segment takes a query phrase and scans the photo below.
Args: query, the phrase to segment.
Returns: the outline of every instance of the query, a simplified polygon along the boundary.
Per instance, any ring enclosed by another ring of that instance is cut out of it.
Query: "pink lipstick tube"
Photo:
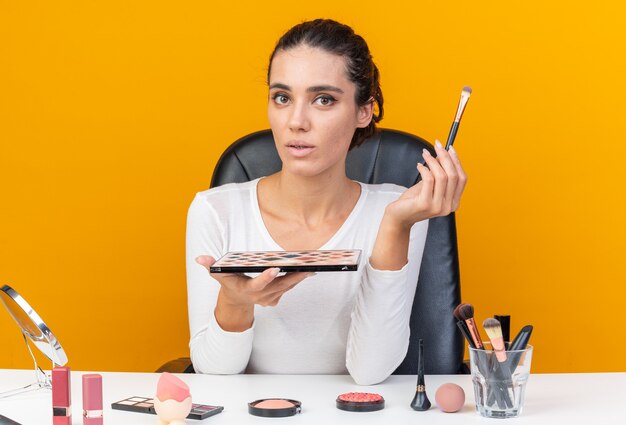
[[[83,410],[83,425],[103,425],[103,408],[102,385],[102,376],[98,374],[86,374],[82,376],[82,388]]]
[[[70,378],[70,369],[67,367],[55,367],[52,371],[52,396],[53,418],[53,425],[71,425],[71,401]]]

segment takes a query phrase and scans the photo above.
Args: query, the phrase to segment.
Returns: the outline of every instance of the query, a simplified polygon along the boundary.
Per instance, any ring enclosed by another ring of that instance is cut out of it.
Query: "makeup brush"
[[[510,315],[494,315],[494,318],[500,322],[505,346],[505,349],[508,349],[509,344],[510,340]]]
[[[426,411],[431,407],[431,403],[428,398],[425,390],[424,371],[424,363],[423,344],[423,340],[419,338],[418,345],[418,371],[416,392],[414,397],[411,403],[411,409],[418,411]]]
[[[449,133],[445,148],[447,151],[451,145],[452,146],[456,137],[461,119],[463,115],[466,106],[472,92],[471,87],[465,86],[462,91],[457,110],[454,120]]]
[[[467,326],[470,334],[474,343],[475,347],[482,350],[484,346],[474,319],[474,309],[473,305],[464,303],[465,304],[461,304],[458,312],[461,318]]]
[[[505,363],[507,358],[501,326],[499,321],[493,318],[488,318],[483,322],[483,326],[490,339],[495,355],[497,361],[492,363],[491,375],[495,381],[493,384],[497,389],[497,393],[492,394],[491,396],[496,396],[496,402],[501,406],[510,407],[513,405],[508,389],[513,387],[511,376],[509,372],[509,364]]]
[[[485,330],[488,335],[496,355],[497,360],[501,363],[506,361],[507,357],[503,339],[501,326],[499,321],[493,318],[489,318],[483,321],[483,326]]]
[[[525,349],[527,345],[533,330],[533,325],[525,325],[520,331],[510,345],[509,350],[513,351],[514,350],[521,350]]]
[[[449,133],[445,148],[447,151],[452,146],[456,137],[461,119],[463,115],[464,111],[472,91],[471,87],[465,86],[462,91],[457,110],[456,114]],[[424,167],[426,165],[426,161],[421,161],[421,163]],[[421,173],[417,178],[418,183],[421,179]]]
[[[528,344],[531,335],[533,330],[533,325],[525,325],[520,331],[512,342],[509,347],[509,351],[516,351],[509,355],[510,359],[510,368],[512,374],[522,358],[523,352],[520,352],[520,350],[525,350]]]
[[[468,328],[466,324],[462,319],[460,315],[459,310],[462,304],[459,304],[455,309],[453,314],[457,320],[456,324],[459,329],[466,340],[468,344],[471,348],[476,348],[471,336]]]

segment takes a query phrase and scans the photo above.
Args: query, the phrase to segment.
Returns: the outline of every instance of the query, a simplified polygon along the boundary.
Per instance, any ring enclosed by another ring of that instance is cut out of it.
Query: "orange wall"
[[[380,67],[386,102],[384,126],[413,132],[431,140],[447,135],[461,87],[469,84],[475,90],[456,143],[471,180],[458,218],[464,301],[474,302],[479,320],[496,313],[512,313],[515,330],[529,322],[535,325],[535,372],[623,371],[625,344],[621,307],[626,294],[624,210],[626,206],[624,121],[626,9],[621,2],[533,1],[522,3],[448,1],[434,2],[317,1],[306,4],[283,1],[221,3],[111,0],[106,2],[1,1],[0,11],[0,284],[9,283],[26,297],[61,339],[74,369],[152,371],[165,359],[186,355],[188,337],[184,264],[185,211],[195,192],[208,187],[213,166],[225,146],[243,134],[267,127],[265,74],[268,56],[279,34],[300,20],[323,16],[345,21],[366,37]],[[0,310],[0,368],[27,368],[31,365],[17,329],[7,314]]]

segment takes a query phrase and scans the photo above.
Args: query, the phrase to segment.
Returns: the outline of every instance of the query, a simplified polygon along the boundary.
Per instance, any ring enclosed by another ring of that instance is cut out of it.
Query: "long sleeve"
[[[414,224],[411,233],[409,247],[409,261],[402,269],[395,271],[384,271],[373,269],[368,260],[352,311],[346,353],[346,367],[357,384],[368,385],[379,383],[388,378],[404,359],[408,349],[410,332],[409,323],[425,241],[428,225],[428,221]]]
[[[206,197],[196,196],[188,211],[186,241],[186,259],[189,321],[190,329],[190,354],[196,373],[234,374],[243,372],[247,366],[252,348],[254,327],[242,332],[229,332],[222,330],[215,318],[214,312],[220,287],[219,283],[213,279],[205,268],[194,261],[198,255],[208,255],[218,258],[224,253],[225,241],[224,229],[214,209]]]

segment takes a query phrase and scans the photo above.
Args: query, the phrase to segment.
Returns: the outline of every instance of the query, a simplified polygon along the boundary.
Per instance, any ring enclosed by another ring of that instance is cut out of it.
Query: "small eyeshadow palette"
[[[126,399],[115,402],[111,404],[112,409],[151,414],[156,414],[154,407],[154,400],[155,399],[137,396],[133,396]],[[223,411],[223,406],[216,406],[197,404],[192,404],[192,409],[186,419],[192,419],[201,420],[217,414]]]
[[[250,273],[261,272],[269,268],[279,267],[282,272],[321,272],[344,271],[357,271],[361,250],[313,250],[311,251],[268,251],[228,252],[209,268],[212,273]]]

